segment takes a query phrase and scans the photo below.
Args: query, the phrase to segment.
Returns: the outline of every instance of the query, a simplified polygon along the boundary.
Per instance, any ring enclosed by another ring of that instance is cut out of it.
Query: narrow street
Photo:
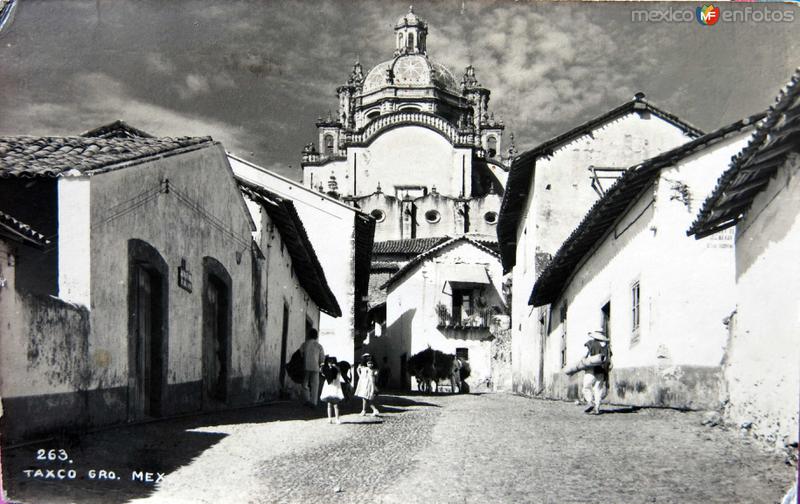
[[[382,396],[382,418],[361,417],[350,407],[342,425],[329,425],[321,408],[318,413],[293,403],[279,403],[263,407],[100,432],[60,443],[55,441],[3,451],[5,477],[12,500],[27,503],[93,502],[98,503],[407,503],[501,503],[672,502],[687,503],[778,502],[792,481],[794,469],[779,456],[767,453],[732,431],[701,426],[702,415],[669,410],[610,408],[598,417],[583,415],[582,408],[570,403],[533,400],[501,393],[463,396]],[[73,468],[77,479],[63,481],[25,476],[34,469]],[[64,449],[72,463],[36,461],[38,449]],[[114,471],[114,478],[98,480],[98,470]]]

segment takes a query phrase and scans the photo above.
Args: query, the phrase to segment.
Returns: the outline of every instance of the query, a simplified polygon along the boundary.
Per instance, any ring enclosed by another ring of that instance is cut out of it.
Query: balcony
[[[444,329],[461,331],[480,330],[488,330],[497,324],[495,319],[503,310],[499,307],[493,307],[478,308],[471,311],[465,309],[454,318],[451,311],[446,305],[440,304],[436,306],[437,328]]]

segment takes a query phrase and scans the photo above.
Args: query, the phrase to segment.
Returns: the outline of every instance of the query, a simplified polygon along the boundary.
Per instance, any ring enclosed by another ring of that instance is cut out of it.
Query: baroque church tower
[[[408,13],[397,20],[394,27],[394,53],[392,58],[376,65],[365,73],[360,62],[356,62],[345,84],[337,88],[338,112],[318,121],[318,142],[306,145],[302,154],[304,184],[350,203],[377,219],[375,241],[464,235],[482,235],[495,240],[495,226],[509,164],[514,154],[513,139],[504,154],[504,125],[488,110],[490,91],[481,85],[472,66],[468,66],[459,83],[447,67],[430,59],[427,48],[428,24],[410,9]]]

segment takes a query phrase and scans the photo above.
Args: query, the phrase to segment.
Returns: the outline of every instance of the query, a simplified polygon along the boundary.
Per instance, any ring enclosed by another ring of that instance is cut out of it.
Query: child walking
[[[362,398],[362,410],[360,415],[365,416],[367,407],[369,405],[372,411],[372,416],[379,416],[379,411],[375,405],[374,400],[377,394],[377,389],[376,382],[378,371],[375,364],[374,358],[368,354],[364,354],[361,360],[361,364],[358,368],[358,382],[355,394],[358,397]]]
[[[339,415],[339,403],[345,398],[341,387],[344,380],[338,367],[336,358],[331,356],[326,356],[324,363],[321,369],[324,379],[324,383],[322,389],[320,399],[327,403],[327,412],[329,423],[340,424]]]

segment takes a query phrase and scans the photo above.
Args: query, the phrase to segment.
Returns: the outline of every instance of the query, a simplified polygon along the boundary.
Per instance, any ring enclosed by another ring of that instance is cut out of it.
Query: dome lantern
[[[405,54],[426,54],[427,23],[413,12],[413,6],[410,6],[407,14],[399,18],[394,28],[396,40],[396,55]]]

